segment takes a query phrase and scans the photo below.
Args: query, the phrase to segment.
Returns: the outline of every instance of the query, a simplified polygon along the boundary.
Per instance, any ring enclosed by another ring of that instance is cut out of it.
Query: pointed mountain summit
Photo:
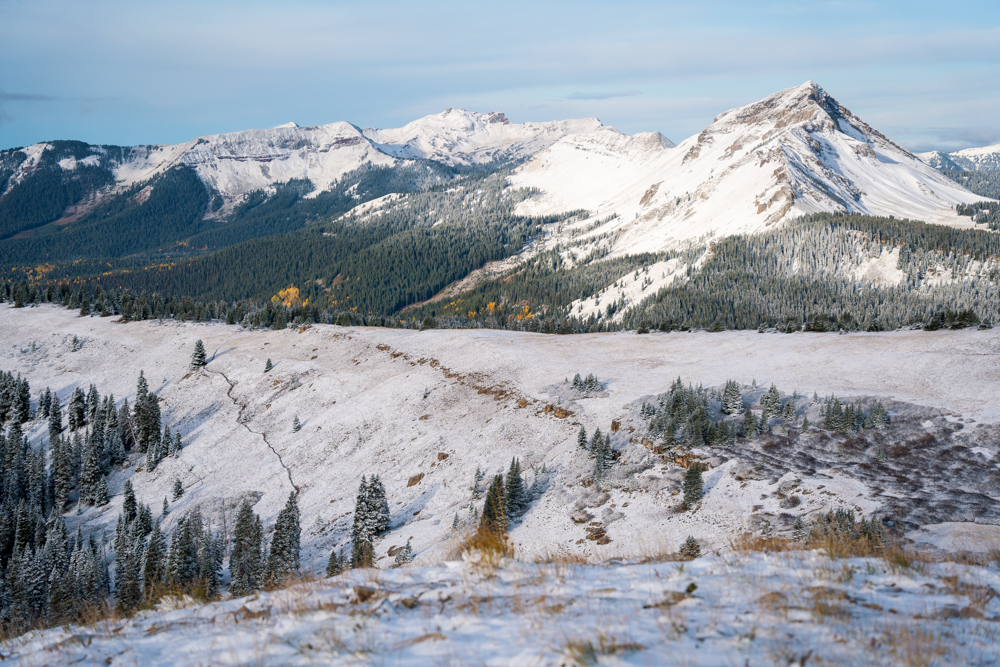
[[[531,159],[513,178],[518,185],[540,188],[542,194],[522,204],[521,212],[543,215],[583,207],[603,219],[615,214],[617,218],[592,233],[616,232],[614,254],[665,250],[695,239],[756,232],[804,214],[827,211],[899,216],[950,224],[963,224],[951,209],[956,204],[981,199],[931,168],[849,111],[817,84],[811,81],[776,93],[760,101],[720,114],[706,129],[669,150],[648,150],[639,155],[626,151],[626,141],[614,146],[597,139],[601,132],[567,137]],[[576,150],[563,150],[571,143]]]

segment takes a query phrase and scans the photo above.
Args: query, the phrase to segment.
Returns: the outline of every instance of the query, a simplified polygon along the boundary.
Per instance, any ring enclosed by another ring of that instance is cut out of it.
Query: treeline
[[[1000,171],[979,170],[975,171],[969,171],[941,169],[939,171],[977,195],[993,199],[1000,199]]]

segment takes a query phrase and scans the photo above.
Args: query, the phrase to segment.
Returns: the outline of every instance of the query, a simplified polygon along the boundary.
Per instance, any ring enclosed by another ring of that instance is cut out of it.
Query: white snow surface
[[[913,569],[893,568],[883,560],[858,558],[837,561],[809,552],[702,557],[689,562],[615,563],[608,566],[510,563],[496,570],[457,560],[440,567],[411,566],[385,571],[359,570],[281,591],[198,606],[168,605],[121,620],[32,632],[5,643],[5,663],[20,665],[106,664],[111,665],[424,665],[555,666],[746,665],[976,665],[997,664],[1000,655],[995,626],[1000,614],[1000,575],[996,568],[942,563]]]
[[[936,171],[848,111],[812,81],[799,86],[775,93],[765,100],[720,114],[707,129],[672,148],[640,136],[625,137],[608,128],[566,137],[530,159],[513,177],[517,185],[540,188],[542,194],[520,204],[521,213],[548,214],[581,208],[591,211],[595,220],[618,216],[593,233],[615,232],[614,255],[658,251],[679,247],[692,240],[758,232],[797,216],[821,211],[890,215],[944,224],[961,224],[952,206],[981,199]]]

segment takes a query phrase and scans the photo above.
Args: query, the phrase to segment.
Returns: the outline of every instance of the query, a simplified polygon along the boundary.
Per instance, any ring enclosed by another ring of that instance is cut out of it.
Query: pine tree
[[[138,517],[138,508],[131,480],[125,480],[123,487],[123,496],[122,515],[125,523],[130,524]]]
[[[173,486],[173,500],[176,501],[182,497],[184,492],[183,484],[179,478],[175,478]]]
[[[807,431],[810,427],[810,422],[809,424],[808,416],[807,415],[803,417],[802,427],[801,425],[801,427],[803,432]]]
[[[80,499],[83,504],[96,505],[98,486],[103,479],[93,446],[87,446],[84,461],[81,472],[80,483]]]
[[[742,425],[742,431],[745,438],[752,439],[758,435],[758,426],[757,421],[750,407],[748,405],[745,409]]]
[[[721,411],[726,415],[738,414],[743,410],[743,399],[739,384],[733,380],[729,380],[726,384],[723,393],[721,403]]]
[[[410,540],[407,540],[406,544],[396,552],[394,563],[394,567],[398,568],[413,561],[413,554]]]
[[[167,560],[167,572],[170,583],[181,588],[188,588],[197,581],[200,570],[199,555],[195,535],[200,526],[196,526],[191,513],[181,519],[173,532]]]
[[[264,372],[264,373],[268,373],[269,372],[273,369],[273,365],[271,360],[268,358],[265,365]]]
[[[200,568],[199,575],[199,581],[204,599],[213,601],[218,595],[220,581],[222,558],[222,543],[219,537],[206,533],[201,542],[199,557]]]
[[[49,409],[49,432],[50,440],[57,438],[63,432],[62,423],[62,416],[58,396],[53,392]]]
[[[78,387],[74,389],[67,409],[69,428],[75,430],[82,427],[86,422],[86,402],[83,390]]]
[[[158,589],[165,583],[167,548],[166,539],[161,529],[159,521],[157,521],[152,530],[145,553],[143,572],[144,589],[147,599],[152,599]]]
[[[345,568],[345,559],[340,554],[338,549],[335,546],[332,550],[325,569],[325,577],[331,577],[336,576],[342,573]]]
[[[174,432],[174,439],[171,454],[176,457],[180,452],[183,447],[180,431],[178,430]]]
[[[206,365],[206,351],[203,343],[200,339],[196,341],[190,365],[190,370],[197,370]]]
[[[278,516],[268,558],[266,574],[266,579],[270,585],[277,586],[282,584],[293,574],[298,572],[300,565],[300,535],[299,514],[296,493],[292,491],[285,506]]]
[[[505,486],[502,474],[496,474],[487,492],[481,520],[481,528],[498,535],[507,534],[507,525],[506,512],[504,506]]]
[[[297,432],[301,429],[301,425],[299,419],[297,415],[295,415],[293,419],[292,427],[292,431]]]
[[[524,510],[527,500],[527,494],[521,472],[521,467],[519,462],[516,457],[512,459],[506,480],[504,502],[504,507],[508,521],[512,518],[517,516]]]
[[[233,545],[230,557],[230,573],[231,579],[230,592],[233,597],[245,596],[260,588],[261,563],[262,559],[262,531],[259,517],[254,514],[248,501],[244,499],[239,508],[233,535]]]
[[[688,536],[688,537],[683,544],[680,550],[680,554],[683,558],[688,560],[698,558],[701,554],[701,549],[699,544],[693,536]]]
[[[683,485],[684,503],[685,507],[689,509],[699,502],[703,496],[703,487],[702,470],[701,465],[697,462],[693,462],[689,466],[685,475]]]
[[[109,501],[109,493],[105,477],[101,475],[96,490],[93,497],[93,504],[98,507],[101,507],[107,505]]]
[[[588,449],[588,441],[586,432],[585,427],[581,425],[577,438],[578,446],[582,449]]]
[[[780,414],[780,395],[774,383],[772,383],[769,389],[761,398],[762,413],[761,418],[761,429],[766,431],[769,421]]]
[[[478,465],[474,475],[474,480],[472,486],[470,487],[472,499],[475,500],[482,496],[483,491],[480,485],[483,479],[485,474]]]

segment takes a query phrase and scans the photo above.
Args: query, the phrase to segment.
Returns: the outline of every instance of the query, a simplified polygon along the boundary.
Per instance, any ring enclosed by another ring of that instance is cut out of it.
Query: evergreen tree
[[[413,554],[410,540],[407,540],[406,544],[396,552],[394,563],[394,567],[398,568],[413,561]]]
[[[269,357],[266,361],[265,367],[264,369],[264,373],[268,373],[269,372],[273,369],[273,365]]]
[[[50,441],[59,437],[63,430],[62,423],[62,416],[58,396],[53,392],[51,399],[51,403],[49,409],[49,431]]]
[[[482,514],[481,528],[501,536],[507,532],[507,516],[504,506],[505,486],[502,474],[497,474],[494,478],[487,491],[486,498]]]
[[[693,536],[688,536],[688,537],[683,544],[680,550],[680,554],[683,558],[688,560],[698,558],[701,554],[701,549],[699,544]]]
[[[299,514],[296,493],[292,491],[285,506],[278,516],[268,556],[266,579],[270,585],[277,586],[282,584],[292,575],[298,572],[300,565],[300,535]]]
[[[474,475],[474,480],[472,486],[470,487],[472,500],[475,500],[482,496],[483,491],[480,485],[485,475],[485,474],[478,465]]]
[[[735,380],[729,380],[726,384],[723,393],[721,403],[721,411],[725,414],[729,415],[738,414],[743,410],[743,400],[740,386]]]
[[[703,496],[703,487],[702,470],[701,465],[697,462],[693,462],[689,466],[685,475],[683,485],[684,503],[685,507],[689,509],[699,502]]]
[[[86,421],[86,402],[84,394],[81,388],[77,387],[74,390],[67,408],[69,427],[71,430],[75,430],[85,425]]]
[[[152,530],[146,547],[143,570],[143,577],[145,594],[147,599],[152,599],[158,589],[165,583],[166,573],[167,543],[158,520]]]
[[[585,428],[582,424],[578,433],[577,440],[578,446],[582,449],[588,449],[588,441],[586,432]]]
[[[748,406],[745,408],[742,425],[742,431],[745,438],[752,439],[758,435],[758,423],[750,407]]]
[[[780,414],[780,395],[775,385],[772,383],[769,389],[761,398],[762,413],[761,418],[761,429],[766,431],[769,421]]]
[[[114,429],[109,431],[107,443],[107,451],[109,463],[113,465],[119,465],[124,462],[126,455],[124,445],[120,428],[116,426]]]
[[[109,502],[109,493],[106,481],[106,479],[101,475],[94,496],[94,506],[101,507],[105,505]]]
[[[187,588],[196,583],[200,572],[200,565],[196,533],[200,532],[201,526],[196,524],[193,512],[181,518],[173,532],[167,560],[167,571],[168,579],[172,584],[181,588]]]
[[[173,486],[173,500],[175,501],[182,497],[184,492],[183,484],[179,478],[175,478]]]
[[[295,415],[293,419],[292,427],[292,431],[297,432],[301,429],[301,425],[299,419],[297,415]]]
[[[104,478],[101,472],[99,464],[93,446],[88,446],[86,450],[85,458],[81,473],[80,490],[80,499],[82,503],[96,506],[99,494],[98,490],[101,482]]]
[[[230,574],[231,578],[230,591],[233,597],[245,596],[260,588],[263,534],[259,517],[254,514],[248,501],[244,499],[239,508],[233,535],[233,545],[230,557]]]
[[[803,432],[807,431],[810,427],[810,422],[809,424],[808,416],[807,415],[803,417],[802,427],[801,425],[801,427]]]
[[[343,572],[345,568],[345,560],[339,553],[339,551],[335,546],[331,552],[331,553],[326,566],[325,575],[327,577],[337,576]]]
[[[521,467],[517,457],[513,458],[507,475],[505,488],[504,507],[506,514],[508,520],[520,514],[524,509],[527,503],[527,493],[521,473]]]
[[[122,516],[126,524],[130,524],[138,517],[138,508],[131,480],[125,480],[123,487],[123,495]]]
[[[190,370],[197,370],[206,365],[206,351],[203,343],[200,339],[196,341],[193,354],[191,359],[190,366]]]

